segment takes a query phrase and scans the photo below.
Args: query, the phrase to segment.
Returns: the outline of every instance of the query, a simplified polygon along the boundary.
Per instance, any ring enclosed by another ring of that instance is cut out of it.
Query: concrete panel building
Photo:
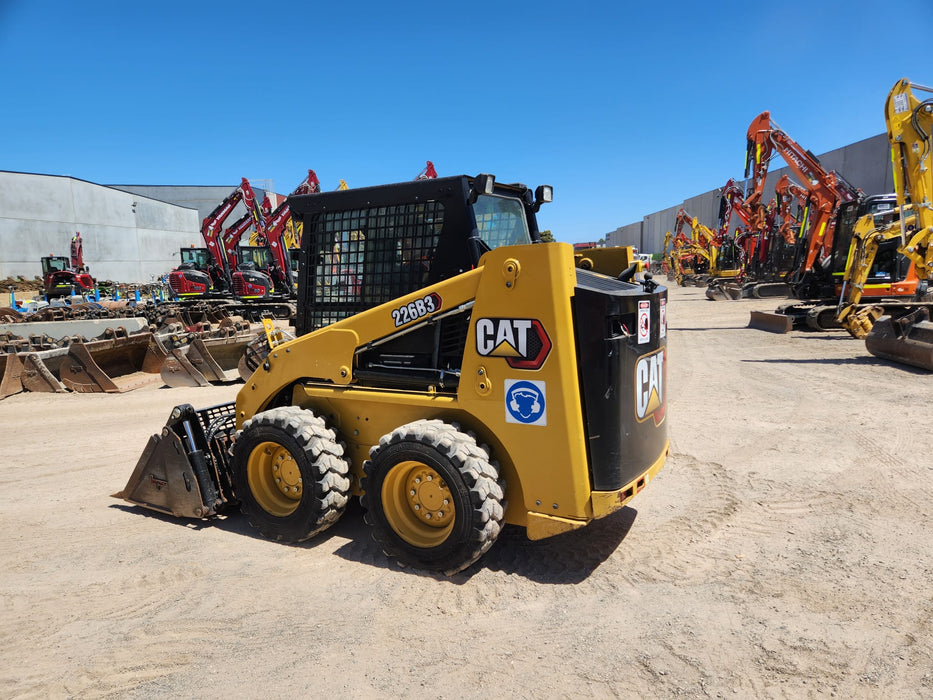
[[[115,184],[108,187],[183,207],[197,209],[198,231],[200,228],[201,222],[239,186],[239,182],[228,185],[212,186],[173,185],[129,185]],[[247,212],[242,202],[237,204],[226,220],[228,226]],[[268,190],[257,187],[255,181],[250,182],[258,202],[262,201]],[[269,194],[273,207],[281,201],[281,197],[270,192]],[[204,244],[197,242],[199,246]]]
[[[875,136],[817,156],[826,171],[835,171],[867,195],[893,192],[893,179],[888,140],[885,133]],[[681,204],[645,216],[642,221],[622,226],[604,235],[608,246],[634,245],[643,253],[662,253],[666,232],[674,229],[676,212],[682,207],[691,215],[710,228],[718,228],[720,193],[718,188],[684,200]],[[769,169],[766,181],[764,200],[769,201],[774,193],[774,185],[785,172],[796,183],[796,177],[788,167]],[[776,165],[784,162],[778,155],[771,164]]]
[[[83,240],[84,261],[96,279],[130,283],[148,282],[177,265],[179,248],[199,242],[199,222],[196,210],[122,191],[70,177],[0,171],[0,278],[21,276],[30,279],[41,275],[41,256],[69,256],[72,236],[79,230]]]

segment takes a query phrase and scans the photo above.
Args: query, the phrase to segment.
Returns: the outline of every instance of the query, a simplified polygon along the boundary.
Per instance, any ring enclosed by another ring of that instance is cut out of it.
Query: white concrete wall
[[[75,231],[81,231],[85,263],[95,278],[131,284],[148,282],[177,266],[179,248],[200,244],[198,211],[69,177],[7,172],[0,171],[0,278],[20,276],[31,278],[41,275],[40,257],[51,255],[69,256],[71,239]]]

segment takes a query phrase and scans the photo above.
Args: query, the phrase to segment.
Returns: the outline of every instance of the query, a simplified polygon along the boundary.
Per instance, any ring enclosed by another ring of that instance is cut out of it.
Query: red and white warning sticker
[[[638,303],[638,318],[637,343],[641,344],[649,342],[650,338],[650,302],[646,300]]]

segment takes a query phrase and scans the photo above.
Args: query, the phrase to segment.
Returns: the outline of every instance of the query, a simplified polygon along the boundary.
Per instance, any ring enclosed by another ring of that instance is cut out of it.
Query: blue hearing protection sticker
[[[505,379],[506,423],[547,426],[546,403],[546,382],[529,380],[511,380]]]

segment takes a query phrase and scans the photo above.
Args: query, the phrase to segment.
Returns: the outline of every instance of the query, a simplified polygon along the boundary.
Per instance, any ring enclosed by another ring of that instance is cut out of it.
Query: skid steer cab
[[[466,568],[491,547],[505,523],[523,526],[532,540],[580,528],[623,507],[662,468],[669,451],[666,427],[666,289],[651,282],[626,282],[576,267],[569,243],[539,243],[535,213],[550,197],[550,187],[538,187],[536,197],[523,185],[501,185],[490,175],[456,177],[294,197],[290,205],[304,225],[299,283],[299,337],[274,345],[232,403],[199,410],[176,406],[161,433],[152,437],[119,498],[179,517],[205,518],[237,505],[257,529],[271,539],[299,543],[337,522],[350,497],[359,496],[374,537],[388,555],[417,568],[452,573]]]

